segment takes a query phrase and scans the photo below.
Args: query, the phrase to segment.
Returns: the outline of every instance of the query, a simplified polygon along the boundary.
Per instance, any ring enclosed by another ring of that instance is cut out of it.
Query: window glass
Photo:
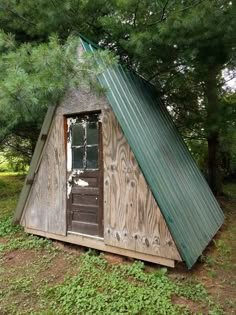
[[[87,145],[91,145],[98,144],[98,126],[97,122],[90,122],[88,123],[87,124]]]
[[[98,167],[98,147],[96,144],[95,146],[89,147],[87,147],[87,169],[97,169]]]
[[[84,144],[84,129],[82,124],[77,123],[73,125],[72,126],[72,146],[79,146]]]
[[[84,150],[84,147],[79,147],[81,148],[72,148],[72,168],[75,169],[82,169],[83,167]]]

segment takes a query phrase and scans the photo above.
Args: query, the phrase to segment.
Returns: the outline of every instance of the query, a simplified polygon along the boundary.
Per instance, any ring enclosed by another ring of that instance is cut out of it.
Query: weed
[[[209,315],[226,315],[226,314],[222,308],[219,304],[214,304],[212,309],[210,310],[209,311]]]
[[[228,307],[233,309],[235,306],[235,301],[231,299],[227,299],[226,298],[225,303]]]
[[[81,256],[81,264],[77,275],[66,279],[63,283],[56,286],[45,291],[47,298],[51,299],[50,308],[57,314],[122,314],[157,314],[157,309],[159,314],[190,314],[186,307],[172,304],[171,299],[172,295],[177,295],[187,297],[197,301],[201,301],[209,297],[203,285],[199,283],[190,284],[182,286],[170,280],[167,274],[167,268],[162,268],[157,272],[147,274],[144,270],[144,264],[138,261],[130,265],[109,265],[102,255],[98,256],[94,255],[91,251]]]
[[[212,278],[212,279],[217,277],[217,271],[211,269],[210,268],[207,272],[208,277]]]
[[[195,301],[203,301],[207,299],[208,298],[208,294],[207,291],[202,283],[199,283],[198,281],[190,279],[187,279],[187,280],[179,282],[179,281],[176,282],[178,285],[176,289],[176,293],[181,296],[192,300]]]
[[[0,252],[2,251],[11,250],[15,250],[19,249],[30,250],[30,249],[39,250],[43,248],[44,248],[50,251],[54,248],[51,245],[51,241],[47,239],[45,239],[35,236],[29,235],[31,236],[24,236],[10,239],[6,244],[0,244]]]
[[[19,232],[20,231],[22,231],[22,227],[18,225],[14,226],[13,224],[12,226],[12,217],[13,216],[9,215],[4,218],[1,219],[0,224],[0,237],[6,236],[10,236]]]
[[[218,239],[220,240],[215,241],[214,239],[213,241],[217,249],[218,254],[223,258],[229,257],[231,254],[232,248],[226,244],[224,240]]]
[[[33,281],[33,278],[30,276],[22,276],[17,278],[12,281],[10,286],[9,289],[11,291],[15,291],[19,293],[22,292],[30,292],[31,290],[31,285]]]
[[[216,264],[216,260],[213,256],[209,254],[210,255],[202,255],[201,257],[201,261],[205,263],[206,267],[210,268],[214,266]]]

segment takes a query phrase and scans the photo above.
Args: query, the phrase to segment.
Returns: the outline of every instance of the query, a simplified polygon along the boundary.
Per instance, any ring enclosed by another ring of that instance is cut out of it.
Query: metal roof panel
[[[188,149],[173,122],[167,110],[159,97],[157,92],[152,85],[131,71],[126,71],[120,64],[106,69],[98,78],[105,91],[108,100],[127,139],[151,190],[160,208],[183,259],[190,269],[222,224],[224,219],[223,213],[203,176],[199,170]],[[88,53],[98,48],[91,43],[81,39],[84,48]]]

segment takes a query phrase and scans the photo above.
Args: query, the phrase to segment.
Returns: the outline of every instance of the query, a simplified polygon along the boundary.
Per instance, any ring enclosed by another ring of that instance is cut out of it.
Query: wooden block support
[[[34,177],[30,177],[32,178],[27,178],[26,181],[27,186],[28,185],[32,185],[34,181]]]
[[[41,136],[41,140],[46,141],[47,137],[47,134],[42,134]]]

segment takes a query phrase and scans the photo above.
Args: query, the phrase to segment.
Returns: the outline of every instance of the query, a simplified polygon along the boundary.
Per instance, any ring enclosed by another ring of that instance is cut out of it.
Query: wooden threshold
[[[175,266],[175,261],[171,259],[142,253],[116,247],[104,244],[104,242],[102,238],[91,237],[83,234],[68,233],[68,235],[66,236],[51,233],[33,229],[25,227],[24,229],[26,233],[34,234],[40,236],[65,242],[74,244],[91,248],[123,256],[131,257],[137,259],[151,262],[157,264],[163,265],[174,268]]]
[[[80,233],[72,231],[68,231],[67,234],[68,235],[77,235],[88,238],[96,240],[104,241],[104,238],[102,237],[96,236],[85,234]]]

